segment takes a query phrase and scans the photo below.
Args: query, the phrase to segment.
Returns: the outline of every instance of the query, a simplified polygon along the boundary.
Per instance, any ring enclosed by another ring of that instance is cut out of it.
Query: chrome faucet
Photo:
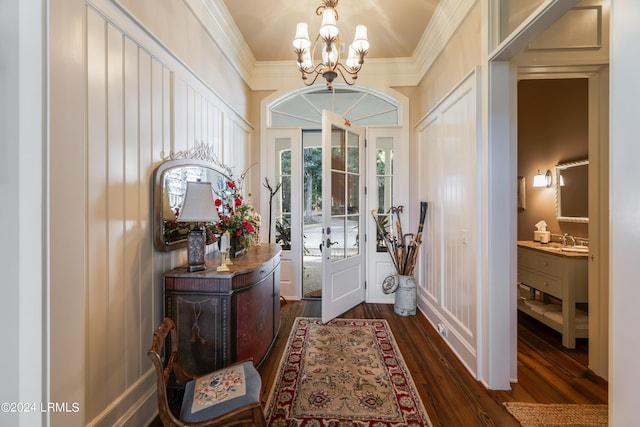
[[[564,233],[562,237],[562,244],[563,246],[567,246],[567,242],[571,242],[570,243],[572,247],[575,246],[576,242],[576,241],[575,237],[567,233]]]

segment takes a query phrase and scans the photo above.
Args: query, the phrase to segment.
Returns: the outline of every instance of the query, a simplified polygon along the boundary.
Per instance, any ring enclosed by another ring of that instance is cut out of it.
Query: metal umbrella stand
[[[415,282],[413,276],[399,275],[398,278],[398,287],[395,293],[394,313],[404,316],[415,315],[416,313],[416,305],[417,295]]]
[[[417,292],[413,274],[418,254],[428,206],[427,202],[420,202],[420,216],[417,234],[403,234],[399,214],[404,207],[392,207],[390,211],[397,214],[396,227],[396,236],[392,236],[379,225],[374,209],[371,213],[376,223],[378,235],[385,243],[386,248],[391,258],[397,274],[386,278],[382,285],[384,293],[395,293],[395,301],[394,312],[400,315],[407,316],[416,314]]]

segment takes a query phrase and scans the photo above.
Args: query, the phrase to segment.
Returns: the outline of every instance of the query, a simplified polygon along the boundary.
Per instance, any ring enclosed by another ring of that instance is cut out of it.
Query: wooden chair
[[[157,396],[160,419],[165,427],[231,426],[246,423],[252,423],[257,426],[266,426],[263,410],[260,399],[261,389],[261,378],[250,359],[236,363],[206,375],[192,376],[181,368],[178,358],[177,335],[174,322],[169,318],[165,318],[162,324],[155,330],[151,347],[147,353],[154,365],[157,377]],[[179,420],[172,412],[168,402],[167,388],[172,373],[177,383],[185,386]],[[165,367],[163,363],[162,351],[166,338],[170,334],[171,352]],[[202,406],[193,406],[194,401],[205,404]],[[234,384],[230,387],[225,386],[230,382]],[[233,397],[233,392],[241,394]]]

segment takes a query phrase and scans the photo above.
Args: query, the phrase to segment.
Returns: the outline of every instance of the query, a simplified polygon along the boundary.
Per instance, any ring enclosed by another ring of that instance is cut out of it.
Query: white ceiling
[[[356,24],[367,25],[370,44],[369,52],[366,58],[403,58],[412,56],[440,0],[340,0],[336,8],[339,16],[338,25],[343,44],[351,44]],[[286,61],[295,59],[292,43],[297,22],[307,22],[309,26],[309,36],[313,40],[320,25],[321,18],[314,13],[322,0],[223,0],[228,10],[252,53],[257,61]]]

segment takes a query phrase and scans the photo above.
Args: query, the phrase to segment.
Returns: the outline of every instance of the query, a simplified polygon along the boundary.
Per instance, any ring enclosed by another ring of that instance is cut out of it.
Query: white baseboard
[[[108,407],[92,420],[87,423],[87,427],[108,427],[123,426],[138,427],[148,425],[157,415],[158,411],[156,393],[156,378],[154,369],[149,369],[142,377],[109,405]]]

